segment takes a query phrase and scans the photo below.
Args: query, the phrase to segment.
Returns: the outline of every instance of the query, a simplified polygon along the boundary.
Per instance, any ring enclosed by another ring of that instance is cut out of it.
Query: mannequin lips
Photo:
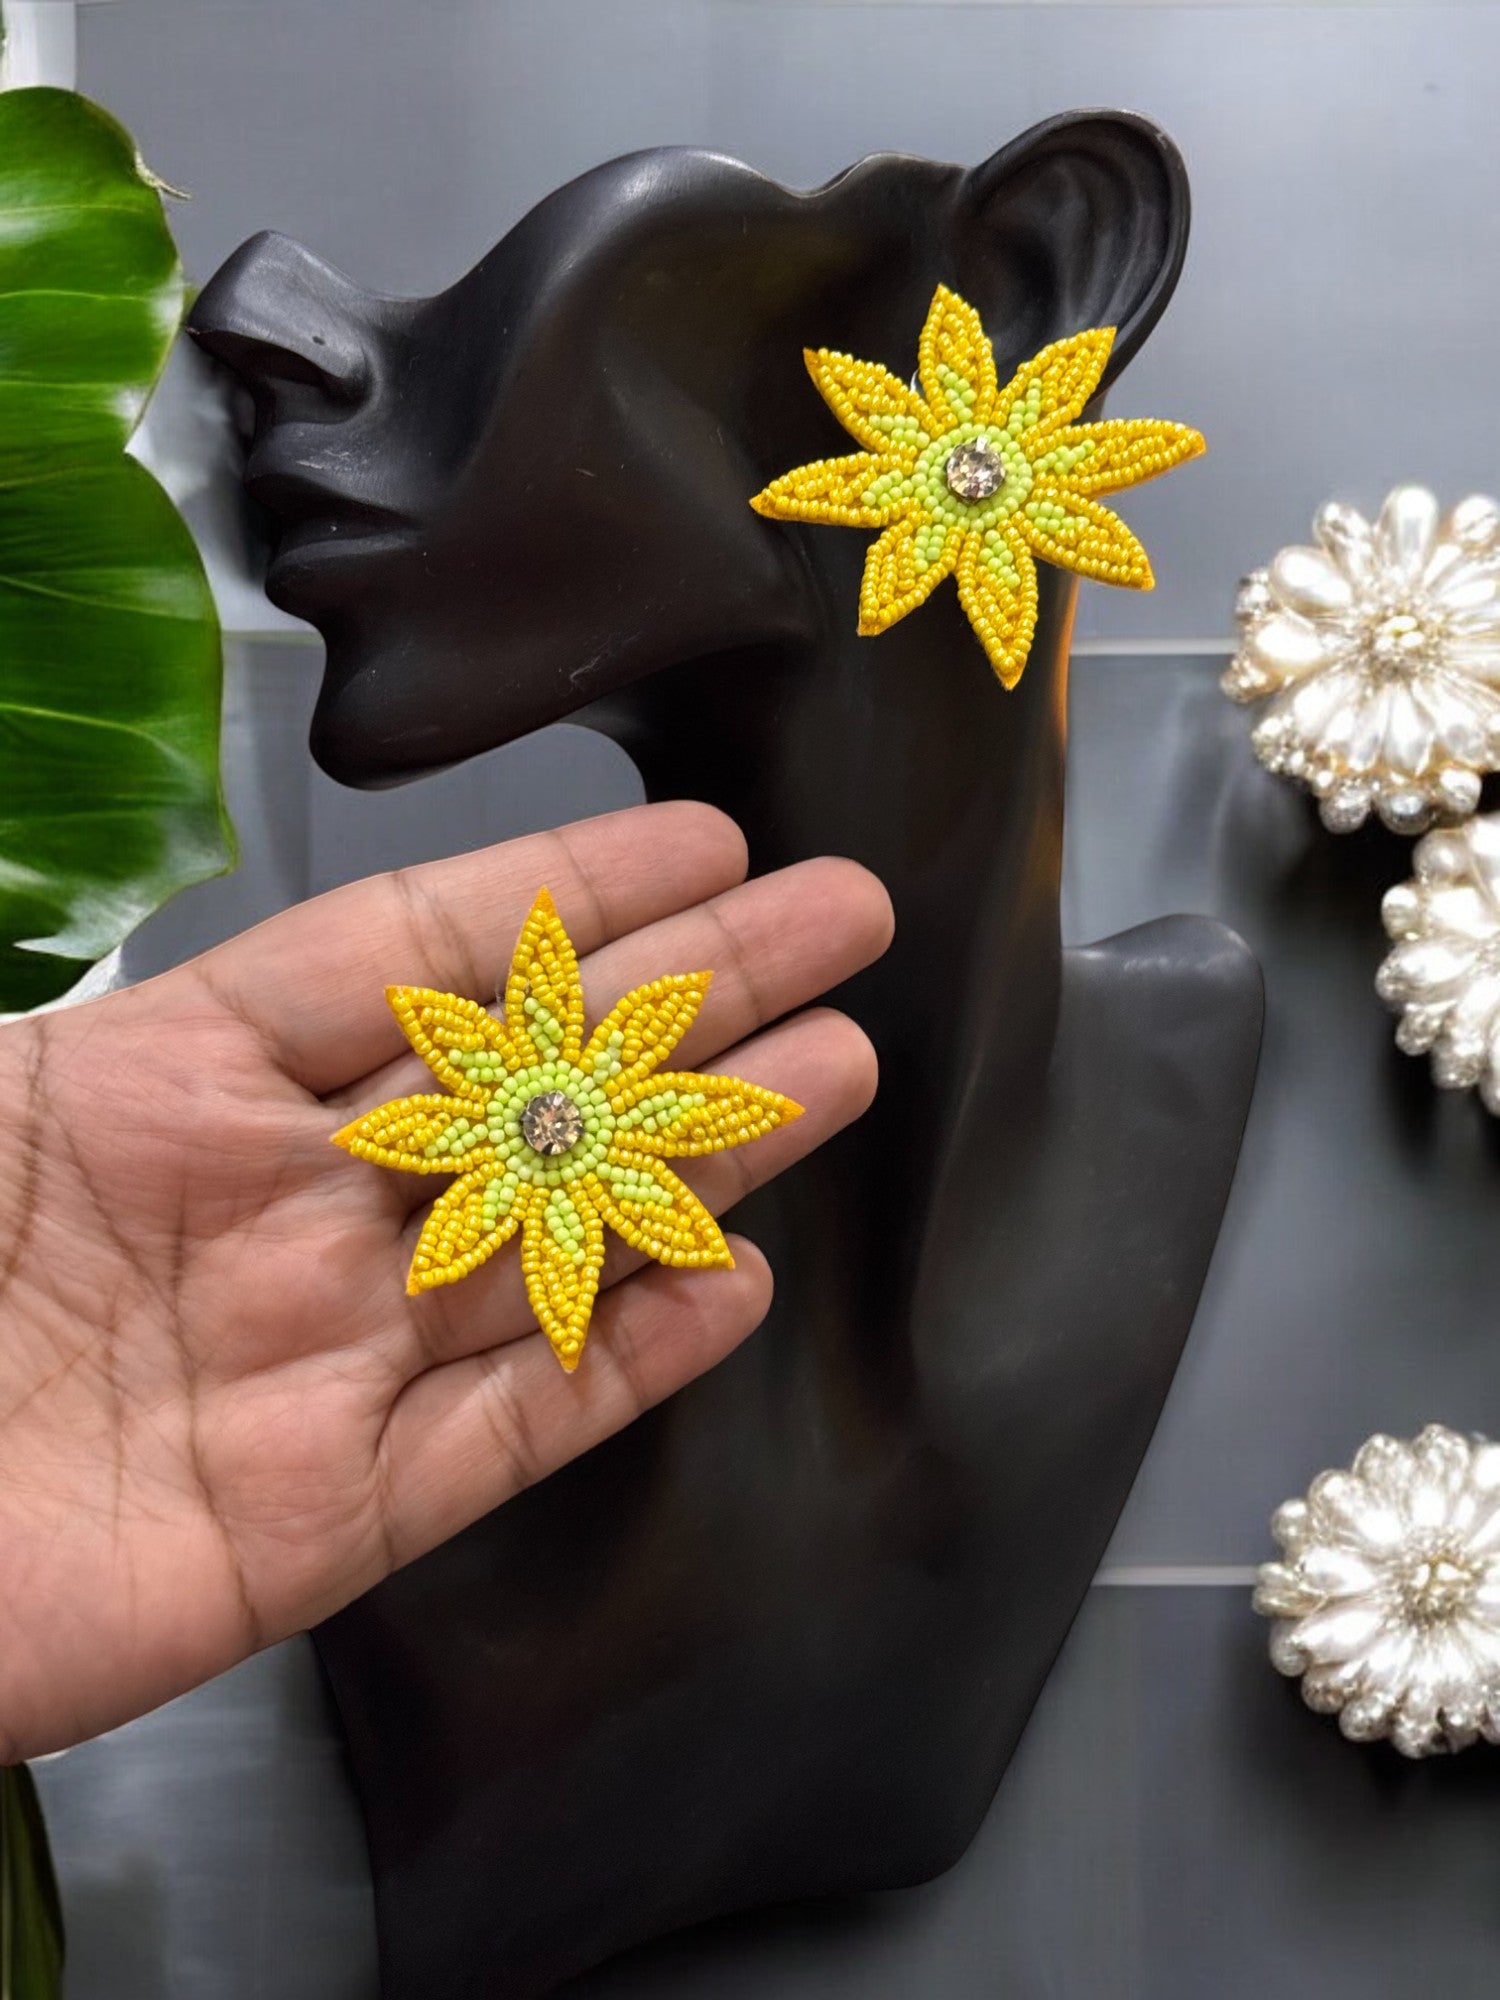
[[[311,557],[337,559],[354,550],[369,554],[374,541],[390,542],[394,530],[410,525],[401,513],[344,490],[303,457],[288,463],[288,452],[270,439],[259,441],[246,464],[245,489],[278,520],[282,529],[267,577],[285,583],[280,573],[294,557],[299,566]]]

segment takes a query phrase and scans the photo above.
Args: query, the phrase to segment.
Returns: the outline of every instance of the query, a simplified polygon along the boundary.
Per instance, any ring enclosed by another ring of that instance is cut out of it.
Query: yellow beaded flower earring
[[[990,341],[974,308],[939,284],[919,341],[919,394],[882,366],[825,349],[804,351],[809,372],[832,411],[865,450],[805,465],[776,479],[749,503],[761,514],[778,519],[881,529],[866,559],[857,630],[865,636],[883,632],[921,604],[950,572],[956,575],[961,605],[1004,687],[1014,687],[1025,666],[1037,617],[1036,557],[1096,580],[1145,590],[1154,584],[1147,553],[1122,521],[1093,497],[1133,487],[1204,451],[1201,434],[1178,424],[1145,419],[1075,422],[1100,382],[1115,336],[1112,328],[1086,330],[1045,347],[1000,387]]]
[[[505,987],[503,1019],[464,997],[404,985],[386,989],[396,1020],[448,1094],[410,1096],[387,1103],[332,1135],[334,1142],[362,1159],[414,1173],[457,1175],[427,1217],[411,1263],[407,1289],[413,1294],[464,1278],[521,1230],[521,1263],[530,1302],[564,1370],[577,1368],[604,1260],[606,1225],[648,1258],[677,1267],[732,1266],[733,1258],[712,1215],[665,1161],[716,1152],[754,1140],[799,1115],[801,1107],[776,1093],[734,1078],[659,1069],[700,1011],[712,974],[667,975],[626,994],[584,1040],[584,1003],[575,951],[546,889],[542,889],[520,935]]]

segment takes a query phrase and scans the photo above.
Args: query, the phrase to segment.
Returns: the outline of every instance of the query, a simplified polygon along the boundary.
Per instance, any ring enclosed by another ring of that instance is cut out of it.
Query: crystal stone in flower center
[[[522,1135],[533,1151],[544,1156],[557,1156],[569,1150],[582,1135],[584,1128],[583,1115],[573,1100],[561,1092],[551,1091],[531,1099],[523,1109],[520,1119]]]
[[[989,440],[981,438],[958,446],[948,455],[944,470],[947,487],[961,500],[971,503],[991,498],[1006,481],[1006,465],[1002,455]]]

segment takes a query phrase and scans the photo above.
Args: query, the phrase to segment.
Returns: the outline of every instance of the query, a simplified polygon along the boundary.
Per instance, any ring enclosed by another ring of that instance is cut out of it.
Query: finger
[[[701,1012],[670,1060],[672,1068],[690,1067],[835,987],[881,955],[890,942],[893,921],[889,896],[876,877],[853,861],[823,856],[738,885],[702,903],[651,924],[594,952],[581,966],[588,1021],[598,1021],[625,992],[665,973],[711,970],[714,976]],[[393,1098],[433,1089],[432,1072],[409,1049],[402,1056],[327,1100],[343,1118],[353,1118]],[[432,1193],[419,1187],[414,1200]]]
[[[874,1096],[877,1074],[875,1053],[866,1035],[851,1020],[830,1010],[816,1010],[767,1031],[727,1055],[723,1071],[779,1091],[803,1105],[803,1115],[748,1145],[700,1158],[668,1161],[715,1215],[721,1215],[747,1192],[770,1181],[863,1113]],[[407,1302],[406,1333],[411,1371],[520,1338],[536,1327],[513,1243],[502,1247],[489,1263],[459,1283],[442,1286]],[[600,1293],[642,1266],[646,1258],[613,1235],[609,1236]],[[390,1285],[402,1284],[421,1226],[421,1216],[412,1219],[400,1244],[392,1242]],[[592,1334],[581,1365],[588,1366]]]
[[[711,969],[715,975],[700,1013],[669,1060],[672,1068],[691,1068],[833,989],[880,957],[891,943],[894,921],[889,894],[876,876],[853,860],[821,856],[759,878],[603,947],[592,955],[583,978],[591,1019],[604,1014],[619,996],[667,969]]]
[[[565,1374],[541,1333],[431,1369],[409,1384],[395,1402],[382,1441],[383,1489],[388,1499],[388,1543],[399,1562],[409,1561],[604,1439],[725,1357],[760,1324],[772,1300],[771,1270],[755,1245],[733,1238],[734,1269],[692,1274],[653,1266],[599,1298],[584,1362],[575,1374]]]
[[[577,947],[584,952],[721,891],[743,878],[747,864],[743,836],[727,816],[701,803],[675,802],[639,807],[433,863],[366,878],[292,909],[189,963],[178,976],[195,979],[258,1032],[287,1073],[320,1095],[368,1072],[392,1054],[401,1042],[384,997],[386,985],[406,982],[487,999],[492,995],[539,887],[549,887]]]

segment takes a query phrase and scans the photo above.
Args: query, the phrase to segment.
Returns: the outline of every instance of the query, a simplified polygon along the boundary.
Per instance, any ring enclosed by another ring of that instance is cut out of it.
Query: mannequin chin
[[[777,1300],[762,1332],[724,1366],[609,1444],[378,1588],[317,1635],[348,1734],[371,1836],[387,2000],[539,1993],[626,1945],[717,1913],[783,1898],[913,1883],[951,1863],[975,1832],[1128,1493],[1185,1340],[1233,1174],[1259,1044],[1260,980],[1243,945],[1204,919],[1172,919],[1074,954],[1057,938],[1071,578],[1045,571],[1032,657],[1014,693],[1001,691],[949,588],[877,641],[855,636],[862,537],[765,522],[746,503],[777,472],[848,446],[806,379],[801,348],[826,345],[907,371],[934,284],[946,281],[982,313],[1003,375],[1054,337],[1114,324],[1113,376],[1130,361],[1171,295],[1187,236],[1183,169],[1163,135],[1126,115],[1080,114],[1038,126],[974,170],[882,156],[803,196],[713,154],[662,151],[603,166],[546,200],[451,290],[428,302],[375,299],[282,238],[256,238],[229,260],[195,307],[194,334],[247,381],[259,411],[249,484],[288,525],[274,594],[325,631],[330,659],[313,735],[320,762],[349,783],[378,784],[469,756],[568,714],[618,738],[656,797],[691,790],[741,819],[757,870],[823,851],[856,856],[884,878],[898,912],[893,950],[839,996],[875,1039],[882,1093],[862,1123],[735,1213],[777,1270]]]

